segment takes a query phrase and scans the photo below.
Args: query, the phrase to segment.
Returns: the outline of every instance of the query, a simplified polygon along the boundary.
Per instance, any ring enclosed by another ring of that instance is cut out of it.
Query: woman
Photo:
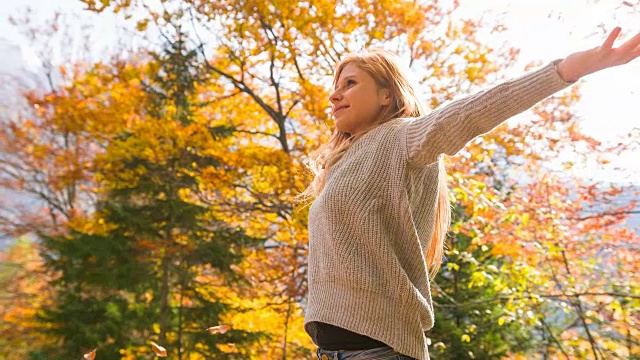
[[[330,142],[316,152],[311,166],[316,175],[314,181],[298,199],[315,198],[309,212],[308,302],[305,315],[305,329],[318,347],[317,353],[319,360],[366,359],[430,359],[424,332],[433,327],[434,319],[429,279],[436,274],[441,264],[444,237],[450,222],[450,212],[442,154],[454,155],[475,137],[488,132],[501,123],[587,75],[603,69],[627,63],[640,55],[640,33],[618,48],[612,46],[622,29],[616,28],[601,46],[569,55],[566,59],[554,61],[536,71],[427,113],[416,91],[399,68],[395,56],[383,51],[347,55],[337,66],[334,82],[334,92],[330,95],[336,127]]]

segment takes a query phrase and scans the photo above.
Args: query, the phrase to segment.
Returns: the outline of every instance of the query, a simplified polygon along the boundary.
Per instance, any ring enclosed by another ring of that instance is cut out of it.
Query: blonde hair
[[[326,174],[333,165],[338,162],[352,143],[372,129],[395,118],[418,117],[427,114],[427,107],[419,98],[409,79],[401,69],[397,55],[384,50],[371,50],[346,55],[337,65],[333,82],[334,89],[344,66],[352,63],[372,77],[379,89],[389,89],[392,99],[391,105],[384,107],[377,117],[367,129],[355,135],[339,131],[336,127],[329,141],[311,154],[311,160],[309,167],[316,177],[305,191],[295,197],[295,201],[307,201],[318,196],[324,187]],[[438,158],[439,173],[438,195],[434,228],[430,243],[425,255],[431,278],[437,274],[442,262],[444,244],[446,233],[450,224],[450,208],[446,173],[443,158]]]

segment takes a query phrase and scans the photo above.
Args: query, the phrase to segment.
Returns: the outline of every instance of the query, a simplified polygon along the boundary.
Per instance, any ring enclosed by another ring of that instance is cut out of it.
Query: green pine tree
[[[508,282],[509,280],[499,270],[503,260],[492,255],[490,246],[473,245],[472,238],[461,233],[453,233],[449,240],[445,264],[435,280],[434,302],[436,307],[434,328],[426,333],[431,342],[430,348],[434,358],[458,360],[467,359],[500,359],[508,353],[524,352],[533,346],[530,334],[533,329],[517,321],[504,322],[499,319],[507,314],[501,295],[494,287],[496,281]],[[456,229],[456,222],[465,221],[461,208],[454,207],[452,228]]]
[[[72,359],[81,357],[82,353],[97,347],[100,359],[120,359],[120,349],[148,344],[151,339],[165,347],[172,359],[187,359],[189,353],[196,352],[207,358],[225,359],[230,358],[215,347],[216,341],[240,344],[246,341],[253,341],[262,334],[231,330],[213,337],[204,330],[218,324],[220,317],[228,308],[220,300],[201,294],[195,281],[196,273],[206,267],[218,270],[235,283],[242,284],[242,279],[231,270],[231,266],[242,261],[239,249],[246,246],[257,246],[265,240],[247,237],[242,229],[231,227],[221,220],[213,218],[208,207],[183,201],[179,195],[180,188],[198,192],[197,168],[224,166],[224,161],[187,147],[178,151],[176,156],[160,163],[140,158],[113,159],[128,169],[144,169],[137,182],[129,187],[110,189],[96,205],[96,212],[107,223],[116,226],[105,235],[95,235],[73,232],[65,236],[49,236],[40,233],[45,250],[44,256],[49,270],[57,274],[55,306],[42,314],[42,319],[52,325],[52,332],[64,340],[59,348],[45,351],[53,359]],[[169,42],[162,53],[152,55],[158,70],[146,85],[149,102],[146,110],[149,119],[176,121],[185,126],[190,124],[194,109],[200,105],[193,101],[196,81],[204,81],[197,52],[186,48],[183,34],[178,30],[176,40]],[[135,133],[125,133],[117,137],[110,146],[124,146],[137,142]],[[209,128],[213,140],[230,136],[232,128]],[[163,145],[177,147],[177,140],[169,136],[160,140]],[[167,119],[169,105],[176,109],[175,118]],[[153,244],[153,248],[140,246],[142,242]],[[194,168],[188,173],[179,169]],[[184,297],[189,299],[189,305],[183,303]]]

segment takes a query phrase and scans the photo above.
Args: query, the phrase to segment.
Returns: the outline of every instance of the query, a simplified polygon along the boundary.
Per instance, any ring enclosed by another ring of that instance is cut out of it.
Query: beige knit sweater
[[[309,213],[308,300],[305,312],[305,330],[311,335],[314,331],[311,321],[325,322],[382,341],[401,353],[422,360],[430,359],[425,332],[433,327],[434,317],[428,272],[424,256],[433,231],[439,174],[437,160],[441,154],[454,155],[475,137],[488,132],[507,119],[531,107],[538,102],[571,84],[560,77],[555,66],[559,59],[540,69],[482,92],[450,103],[422,117],[395,119],[374,129],[352,144],[341,159],[328,171],[325,187],[312,204]]]

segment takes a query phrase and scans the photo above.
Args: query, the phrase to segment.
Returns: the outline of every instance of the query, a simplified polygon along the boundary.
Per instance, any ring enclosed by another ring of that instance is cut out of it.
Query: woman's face
[[[330,100],[333,104],[332,111],[335,121],[337,130],[353,135],[371,125],[376,118],[382,107],[390,104],[390,92],[386,89],[379,89],[373,78],[366,72],[357,67],[355,63],[348,63],[342,70],[333,93],[330,96]]]

